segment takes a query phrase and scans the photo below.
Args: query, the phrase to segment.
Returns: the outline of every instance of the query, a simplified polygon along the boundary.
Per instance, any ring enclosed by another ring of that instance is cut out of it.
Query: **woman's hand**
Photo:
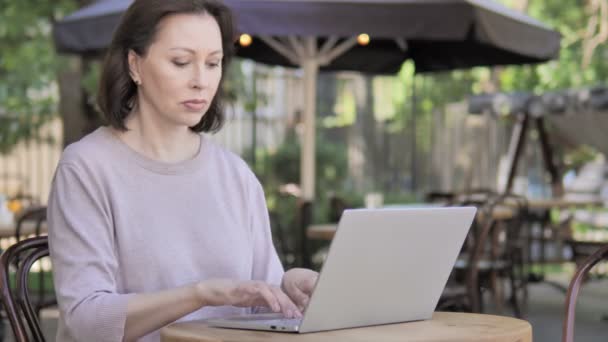
[[[222,306],[227,305],[239,307],[253,307],[257,306],[268,307],[274,312],[282,312],[285,317],[290,318],[302,318],[301,312],[288,296],[279,287],[270,285],[261,281],[239,281],[220,279],[200,282],[197,287],[202,306]]]
[[[295,268],[288,271],[284,274],[281,286],[283,290],[302,312],[308,304],[309,300],[318,278],[319,274],[316,272],[308,269],[300,268]]]

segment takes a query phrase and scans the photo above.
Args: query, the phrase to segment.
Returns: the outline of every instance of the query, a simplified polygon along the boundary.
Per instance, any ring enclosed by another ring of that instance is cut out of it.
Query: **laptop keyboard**
[[[290,319],[286,318],[280,318],[276,319],[251,319],[261,324],[275,325],[280,326],[299,326],[302,320],[301,318],[294,318]]]
[[[299,325],[303,322],[301,318],[286,318],[278,314],[256,314],[256,315],[229,317],[226,319],[231,320],[254,322],[266,325],[293,326]]]

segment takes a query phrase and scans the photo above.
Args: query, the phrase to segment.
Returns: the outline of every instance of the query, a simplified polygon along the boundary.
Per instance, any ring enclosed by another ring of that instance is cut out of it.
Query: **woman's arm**
[[[127,306],[127,316],[125,326],[124,341],[133,341],[140,337],[160,328],[204,306],[204,304],[198,293],[196,284],[148,294],[136,294],[129,299]]]
[[[280,288],[258,281],[248,281],[240,282],[219,279],[205,281],[192,285],[149,294],[137,294],[129,299],[127,307],[127,315],[124,338],[125,341],[133,341],[174,321],[204,306],[212,306],[229,305],[241,307],[263,306],[268,307],[275,312],[282,312],[287,318],[301,317],[301,313],[295,305]]]
[[[62,321],[67,333],[73,340],[118,342],[124,340],[133,340],[149,333],[204,306],[268,306],[287,315],[297,311],[296,307],[276,285],[272,286],[262,282],[236,282],[228,280],[209,280],[188,286],[149,293],[120,293],[116,277],[121,271],[116,255],[111,206],[104,195],[105,189],[86,171],[76,165],[63,163],[58,166],[48,206],[49,243],[53,267],[55,287]],[[163,272],[151,268],[150,272]]]

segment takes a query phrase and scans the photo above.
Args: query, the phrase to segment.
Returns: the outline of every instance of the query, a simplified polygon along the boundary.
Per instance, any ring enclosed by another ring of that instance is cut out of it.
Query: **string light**
[[[370,42],[370,36],[367,34],[363,33],[358,35],[357,40],[360,45],[365,46],[369,44]]]
[[[246,47],[252,44],[252,37],[248,34],[241,34],[239,38],[239,42],[241,46]]]

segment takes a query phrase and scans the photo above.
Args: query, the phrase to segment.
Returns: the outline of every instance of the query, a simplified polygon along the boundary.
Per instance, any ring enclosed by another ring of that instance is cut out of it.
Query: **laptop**
[[[344,211],[315,288],[302,318],[296,319],[286,319],[279,313],[248,315],[206,320],[207,324],[214,327],[305,333],[430,319],[435,309],[475,215],[476,207],[445,207],[441,208],[415,208],[353,209]]]

